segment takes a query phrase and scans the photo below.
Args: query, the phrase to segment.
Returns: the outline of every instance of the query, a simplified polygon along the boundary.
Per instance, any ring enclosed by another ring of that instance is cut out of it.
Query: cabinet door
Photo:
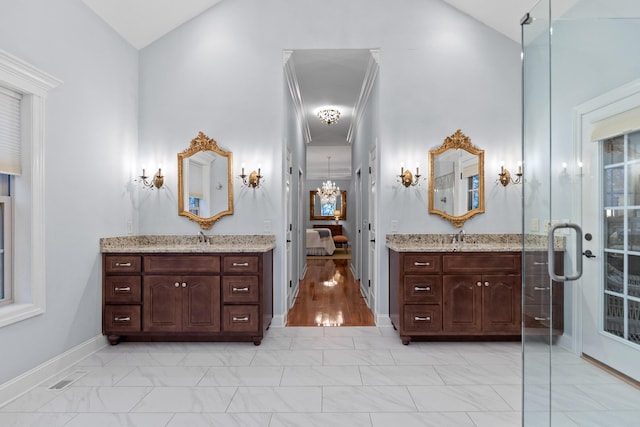
[[[220,276],[184,276],[181,281],[187,285],[181,288],[183,301],[182,306],[183,317],[182,330],[186,332],[216,332],[220,331]]]
[[[482,291],[481,276],[477,275],[445,275],[443,278],[443,331],[446,333],[478,333],[482,331],[482,320],[481,305]]]
[[[521,291],[520,276],[514,275],[482,275],[482,287],[483,291],[482,306],[483,330],[487,333],[519,333],[521,326]]]
[[[181,304],[182,282],[180,276],[146,276],[143,280],[143,331],[156,332],[176,332],[181,330],[181,315],[182,309]]]

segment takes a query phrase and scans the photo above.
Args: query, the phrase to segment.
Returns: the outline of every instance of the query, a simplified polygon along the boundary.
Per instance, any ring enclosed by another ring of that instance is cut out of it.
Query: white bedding
[[[331,233],[330,229],[320,228],[316,228],[312,229],[307,229],[306,236],[306,255],[333,255],[336,248]]]

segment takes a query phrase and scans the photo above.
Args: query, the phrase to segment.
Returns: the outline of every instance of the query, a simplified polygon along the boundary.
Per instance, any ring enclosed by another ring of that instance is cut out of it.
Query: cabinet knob
[[[476,284],[478,285],[476,286],[480,286],[478,287],[482,286],[482,284],[479,280]]]
[[[174,285],[176,288],[180,286],[180,285],[177,281]]]
[[[487,280],[485,283],[484,281],[484,286],[487,287],[489,286],[489,282]]]
[[[187,283],[185,282],[183,282],[182,285],[183,288],[187,287]]]

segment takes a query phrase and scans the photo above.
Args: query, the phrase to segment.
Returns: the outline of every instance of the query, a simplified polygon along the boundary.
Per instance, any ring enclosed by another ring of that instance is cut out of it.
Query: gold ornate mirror
[[[339,211],[338,219],[342,220],[346,220],[347,208],[347,195],[346,190],[340,190],[340,197],[337,197],[335,203],[323,203],[317,194],[317,190],[310,190],[310,220],[334,220],[336,215],[336,211]]]
[[[178,154],[178,213],[199,224],[202,229],[210,229],[214,223],[224,216],[233,214],[232,153],[225,151],[218,147],[216,141],[206,136],[203,132],[199,132],[198,136],[191,141],[189,148]]]
[[[459,129],[452,135],[446,138],[441,146],[429,152],[430,171],[429,188],[429,213],[439,215],[457,227],[462,227],[465,221],[477,214],[484,213],[484,151],[473,146],[470,139]]]

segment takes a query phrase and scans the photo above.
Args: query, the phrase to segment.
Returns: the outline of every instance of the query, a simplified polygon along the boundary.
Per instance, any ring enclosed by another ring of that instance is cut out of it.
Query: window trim
[[[4,261],[3,276],[2,280],[4,285],[3,290],[3,298],[0,302],[0,307],[1,307],[13,304],[13,227],[13,205],[11,196],[0,196],[0,205],[4,205],[3,214],[3,249],[0,249],[4,252],[3,263]]]
[[[13,303],[0,308],[0,328],[44,313],[46,308],[45,253],[45,216],[44,145],[45,103],[47,92],[60,85],[61,81],[0,49],[0,84],[22,94],[23,98],[21,104],[22,115],[21,120],[23,152],[23,176],[15,181],[17,189],[14,199],[14,207],[23,202],[28,206],[30,215],[18,217],[14,216],[14,254],[22,252],[29,254],[30,260],[17,262],[18,257],[14,255],[13,276]],[[22,235],[31,237],[27,240],[18,238]]]

